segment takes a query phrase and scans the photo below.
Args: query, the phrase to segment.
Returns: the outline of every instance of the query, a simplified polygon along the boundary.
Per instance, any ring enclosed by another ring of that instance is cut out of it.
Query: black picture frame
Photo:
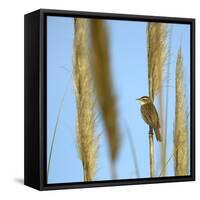
[[[24,127],[24,184],[39,190],[67,189],[74,188],[81,188],[105,186],[113,186],[139,184],[161,183],[168,182],[193,181],[195,180],[195,19],[187,18],[163,17],[154,16],[134,15],[123,14],[103,13],[72,11],[56,10],[40,9],[25,15],[24,20],[24,81],[24,89],[25,93],[24,96],[25,100]],[[95,181],[89,182],[68,183],[56,184],[47,184],[46,179],[46,102],[47,98],[46,91],[47,84],[46,83],[46,36],[46,16],[66,16],[73,17],[96,18],[107,19],[126,20],[156,22],[174,23],[185,24],[190,24],[191,28],[190,41],[191,46],[190,50],[191,64],[190,62],[191,77],[190,88],[191,94],[190,98],[191,122],[190,131],[191,135],[190,140],[191,147],[190,156],[190,176],[175,176],[171,177],[130,179],[124,180]]]

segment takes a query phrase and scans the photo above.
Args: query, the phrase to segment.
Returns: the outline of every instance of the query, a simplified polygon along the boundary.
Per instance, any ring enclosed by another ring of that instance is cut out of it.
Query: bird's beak
[[[138,99],[140,98],[136,99],[138,101],[141,99]]]

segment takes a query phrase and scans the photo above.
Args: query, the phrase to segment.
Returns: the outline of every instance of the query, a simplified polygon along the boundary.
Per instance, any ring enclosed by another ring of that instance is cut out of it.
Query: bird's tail
[[[157,140],[158,141],[162,142],[162,138],[159,128],[154,128],[155,135]]]

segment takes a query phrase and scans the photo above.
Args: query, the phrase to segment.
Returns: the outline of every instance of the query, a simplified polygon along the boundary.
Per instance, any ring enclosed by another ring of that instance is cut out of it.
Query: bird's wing
[[[141,110],[142,116],[145,122],[149,125],[154,128],[160,128],[159,117],[155,107],[152,103],[149,103],[145,104],[141,106]]]

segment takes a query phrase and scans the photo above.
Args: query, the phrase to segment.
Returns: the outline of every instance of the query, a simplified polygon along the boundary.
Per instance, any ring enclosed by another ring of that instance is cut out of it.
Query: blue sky
[[[141,178],[145,177],[149,177],[149,154],[148,127],[141,118],[140,110],[140,106],[135,99],[148,94],[147,69],[147,57],[146,22],[121,21],[117,20],[106,20],[109,34],[111,65],[112,78],[114,89],[117,99],[117,107],[119,115],[118,121],[121,139],[121,145],[116,165],[118,179],[138,178],[135,171],[135,164],[132,156],[127,133],[127,129],[129,129],[135,148]],[[75,123],[76,117],[76,109],[72,75],[72,57],[74,30],[73,18],[65,17],[48,16],[47,19],[47,157],[49,157],[50,147],[57,116],[61,100],[64,94],[66,94],[64,100],[57,131],[53,150],[48,183],[55,183],[78,182],[83,181],[83,174],[81,162],[78,157],[76,145]],[[183,57],[185,89],[186,97],[190,95],[189,87],[190,79],[190,26],[182,24],[169,24],[172,30],[171,35],[170,71],[169,94],[168,127],[167,150],[167,159],[173,154],[173,127],[175,103],[175,67],[178,50],[181,44]],[[102,133],[100,137],[96,176],[94,180],[110,180],[111,176],[108,149],[105,133]],[[160,175],[160,146],[155,140],[155,173]],[[167,176],[173,176],[173,158],[167,166]],[[97,133],[101,133],[103,129],[103,124],[100,118],[96,127]],[[167,89],[166,80],[164,79],[163,87],[164,101]],[[190,104],[188,97],[187,104]]]

